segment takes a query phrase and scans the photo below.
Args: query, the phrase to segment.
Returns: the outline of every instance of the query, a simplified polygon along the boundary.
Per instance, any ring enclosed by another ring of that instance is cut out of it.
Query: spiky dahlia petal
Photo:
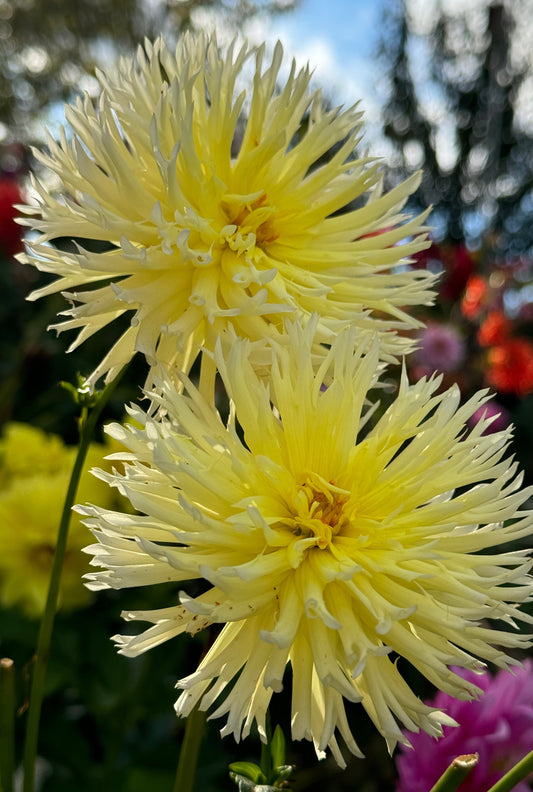
[[[126,446],[124,474],[99,474],[119,489],[144,516],[114,513],[94,506],[79,507],[99,542],[88,549],[103,570],[90,575],[90,587],[148,585],[167,581],[183,585],[177,604],[159,611],[127,613],[127,618],[154,624],[141,635],[115,637],[121,652],[133,656],[174,636],[218,624],[225,625],[196,671],[179,681],[178,713],[185,716],[196,703],[228,718],[222,732],[245,737],[255,719],[261,731],[270,696],[287,683],[287,665],[292,667],[292,732],[294,739],[312,739],[320,756],[328,745],[341,764],[337,733],[352,753],[359,753],[346,718],[343,701],[360,702],[392,748],[402,737],[401,726],[438,736],[451,719],[421,702],[401,675],[404,662],[411,664],[443,691],[460,698],[475,697],[480,691],[452,668],[483,669],[483,659],[504,667],[515,662],[504,649],[528,647],[531,638],[515,630],[516,621],[532,621],[517,608],[531,599],[530,561],[522,549],[505,552],[498,547],[532,534],[532,515],[519,509],[531,492],[522,490],[515,466],[503,456],[510,437],[510,430],[484,435],[487,419],[467,431],[467,420],[488,398],[482,391],[462,406],[456,389],[439,393],[439,378],[410,385],[404,375],[399,395],[371,429],[359,432],[369,408],[366,399],[378,358],[377,344],[367,344],[354,353],[356,329],[342,331],[317,369],[311,360],[316,323],[287,325],[288,343],[275,346],[270,386],[253,370],[249,341],[237,340],[228,353],[220,344],[215,351],[217,365],[235,406],[227,426],[186,377],[182,394],[165,378],[156,397],[166,417],[155,419],[135,409],[142,428],[113,426],[110,432]],[[187,594],[187,580],[203,579],[208,589],[197,598]]]
[[[409,257],[427,245],[422,216],[409,220],[401,210],[418,183],[417,175],[384,194],[378,165],[371,158],[356,158],[353,151],[361,135],[362,114],[357,108],[325,109],[319,92],[310,91],[310,69],[293,70],[279,90],[282,47],[277,46],[268,64],[263,48],[232,47],[221,56],[214,37],[185,35],[173,52],[160,40],[122,62],[114,74],[100,75],[101,95],[96,107],[88,97],[78,99],[66,112],[70,135],[63,130],[58,143],[49,137],[47,154],[37,152],[38,159],[59,177],[63,193],[55,197],[34,179],[38,207],[26,207],[27,224],[42,234],[23,260],[58,278],[32,295],[33,299],[62,289],[72,304],[56,330],[80,330],[75,346],[125,312],[131,316],[131,327],[89,379],[91,385],[103,374],[110,380],[120,364],[139,350],[151,366],[158,356],[168,368],[187,371],[200,345],[212,350],[219,335],[232,326],[240,336],[256,339],[278,337],[287,314],[303,317],[320,314],[319,341],[328,341],[332,332],[349,322],[358,326],[361,334],[380,332],[383,359],[390,359],[410,350],[410,342],[396,332],[418,324],[403,308],[432,301],[433,275],[404,266]],[[79,240],[76,252],[59,251],[48,243],[58,236]],[[249,62],[254,76],[250,90],[240,89]],[[83,240],[102,243],[97,251]]]

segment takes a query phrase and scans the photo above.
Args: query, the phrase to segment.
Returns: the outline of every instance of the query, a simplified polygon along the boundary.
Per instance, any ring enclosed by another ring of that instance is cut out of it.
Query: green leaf
[[[242,762],[236,762],[229,765],[229,769],[234,773],[242,776],[247,779],[251,780],[255,784],[262,784],[266,782],[266,779],[260,767],[253,763],[244,761]]]

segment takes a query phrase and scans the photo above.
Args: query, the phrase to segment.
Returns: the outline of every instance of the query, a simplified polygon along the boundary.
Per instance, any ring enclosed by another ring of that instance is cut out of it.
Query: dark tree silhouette
[[[430,29],[420,32],[404,0],[391,0],[388,14],[389,28],[383,41],[381,55],[386,65],[388,95],[383,114],[385,133],[399,154],[401,171],[407,173],[422,167],[425,174],[418,195],[421,206],[433,203],[439,232],[450,241],[477,240],[488,231],[495,232],[500,247],[513,254],[530,250],[533,243],[533,135],[520,123],[517,100],[520,88],[527,75],[526,66],[512,57],[512,39],[523,3],[488,2],[482,12],[466,2],[462,11],[451,14],[445,12],[440,1]]]

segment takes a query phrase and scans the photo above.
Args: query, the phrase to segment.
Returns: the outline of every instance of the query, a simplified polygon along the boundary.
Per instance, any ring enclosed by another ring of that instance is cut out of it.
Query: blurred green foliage
[[[110,62],[120,54],[129,53],[147,37],[152,39],[163,33],[171,43],[185,29],[196,26],[199,12],[216,11],[229,28],[239,29],[245,20],[259,13],[278,13],[290,11],[300,0],[84,0],[80,3],[69,0],[0,0],[0,122],[5,125],[13,139],[27,143],[43,117],[54,104],[67,101],[81,90],[95,93],[94,69],[105,61]]]

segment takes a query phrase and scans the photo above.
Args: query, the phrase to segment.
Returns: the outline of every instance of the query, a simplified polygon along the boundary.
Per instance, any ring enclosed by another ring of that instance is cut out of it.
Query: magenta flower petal
[[[420,333],[418,338],[419,347],[414,354],[415,362],[430,374],[436,371],[447,372],[457,370],[463,362],[465,357],[465,345],[455,326],[432,322]]]
[[[424,733],[407,734],[413,749],[401,745],[396,758],[396,766],[399,776],[397,792],[428,792],[456,756],[467,753],[479,753],[479,763],[461,785],[461,792],[483,792],[488,789],[533,748],[533,664],[528,658],[522,667],[513,673],[503,670],[493,677],[488,673],[478,676],[471,672],[457,669],[457,673],[473,682],[486,692],[480,699],[472,701],[459,701],[440,691],[430,704],[444,711],[458,722],[458,727],[444,727],[444,736],[437,740]],[[515,792],[530,792],[530,785],[525,781],[515,787]]]

